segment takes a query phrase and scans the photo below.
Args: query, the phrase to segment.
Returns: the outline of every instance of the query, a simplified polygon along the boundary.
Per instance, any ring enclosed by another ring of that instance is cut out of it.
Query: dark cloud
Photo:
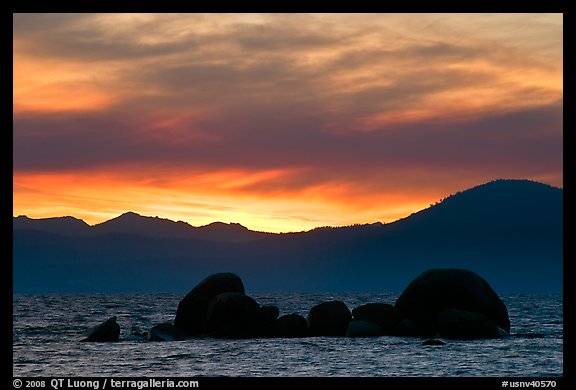
[[[426,107],[424,101],[434,94],[484,85],[490,81],[491,76],[482,72],[472,71],[437,69],[430,69],[423,71],[407,72],[400,76],[395,77],[386,85],[369,87],[338,96],[350,110],[347,114],[364,115],[379,113],[383,113],[400,109]],[[388,81],[383,78],[383,82]]]
[[[53,33],[53,31],[57,31],[71,25],[80,25],[93,18],[93,15],[89,14],[61,13],[15,13],[13,16],[13,33],[15,38],[24,37],[34,37]]]
[[[300,24],[296,25],[289,18],[280,23],[240,24],[232,26],[230,32],[226,34],[225,39],[238,44],[241,48],[252,52],[257,51],[300,50],[307,50],[345,44],[347,40],[356,37],[358,34],[349,34],[336,32],[334,29],[326,26],[318,26],[315,21],[310,21],[311,25],[304,25]]]
[[[78,15],[40,14],[16,14],[14,18],[14,30],[15,42],[21,45],[20,50],[30,55],[43,56],[50,58],[69,59],[82,62],[88,62],[118,60],[126,60],[161,56],[195,50],[197,45],[193,36],[183,40],[166,41],[161,44],[153,43],[147,43],[139,38],[152,32],[145,25],[141,27],[140,35],[127,35],[107,30],[103,27],[94,26],[94,16],[83,14]]]
[[[115,61],[113,76],[104,81],[111,96],[117,98],[113,105],[96,111],[78,111],[57,113],[23,112],[14,113],[14,172],[79,170],[99,168],[114,169],[130,166],[207,170],[244,169],[248,170],[293,169],[288,176],[247,185],[247,189],[259,191],[310,186],[322,181],[375,182],[396,172],[421,171],[433,176],[465,171],[478,176],[527,176],[562,171],[562,102],[551,103],[559,93],[556,85],[524,83],[512,77],[525,71],[554,70],[560,66],[532,53],[523,55],[522,46],[483,40],[395,33],[393,24],[386,30],[356,22],[341,27],[327,16],[259,16],[258,21],[238,21],[224,14],[222,23],[208,15],[165,15],[135,20],[119,18],[113,22],[98,14],[14,14],[15,48],[28,56],[84,63]],[[373,116],[422,109],[446,111],[436,116],[402,120],[365,129],[359,124]],[[463,100],[453,107],[444,107],[436,101],[445,93],[466,91],[465,95],[474,101],[476,89],[502,92],[479,108]],[[175,120],[175,124],[162,127],[159,123]]]
[[[202,24],[206,16],[201,14],[157,15],[153,18],[135,21],[118,19],[117,24],[102,23],[103,15],[97,14],[14,14],[14,38],[22,44],[21,49],[31,54],[57,58],[67,58],[83,62],[136,59],[177,54],[184,55],[188,60],[205,61],[215,57],[222,59],[229,55],[238,58],[249,52],[251,56],[260,52],[267,55],[275,55],[283,51],[295,51],[334,46],[356,34],[336,34],[332,28],[315,25],[303,28],[288,20],[278,25],[269,22],[224,24],[219,28],[212,28],[199,32],[194,29],[196,24]],[[157,39],[145,39],[149,37]]]
[[[236,127],[217,140],[181,142],[159,138],[150,139],[143,136],[144,123],[127,123],[124,114],[102,118],[80,114],[76,118],[53,116],[34,117],[14,116],[14,171],[73,170],[129,164],[135,164],[143,167],[163,165],[176,168],[261,170],[277,168],[300,168],[314,171],[314,176],[320,181],[343,175],[351,178],[377,175],[378,169],[424,169],[429,172],[468,169],[472,172],[492,172],[496,175],[507,170],[528,175],[562,169],[562,108],[558,105],[444,124],[438,123],[417,123],[369,133],[349,135],[332,134],[320,131],[318,120],[302,118],[291,122],[277,121],[273,115],[244,122],[233,117],[219,119],[223,128],[230,122],[237,122]],[[312,179],[297,178],[285,185],[309,183]],[[256,132],[253,126],[261,128]]]
[[[192,64],[172,66],[173,65],[160,66],[150,72],[144,72],[141,77],[142,82],[158,85],[163,89],[176,93],[183,93],[190,92],[189,97],[195,93],[203,93],[199,98],[206,98],[206,94],[218,96],[219,100],[226,99],[226,91],[236,91],[240,88],[249,93],[272,87],[282,87],[281,83],[291,79],[291,75],[293,68],[289,63],[277,60],[268,60],[249,64],[196,63]],[[266,90],[270,95],[281,94],[282,90],[272,91]]]
[[[334,70],[343,69],[352,69],[360,67],[370,67],[380,63],[393,63],[399,65],[409,63],[418,63],[423,67],[429,67],[433,64],[438,65],[452,63],[459,60],[468,60],[484,57],[490,55],[488,48],[457,45],[441,42],[414,43],[398,47],[394,49],[387,49],[384,41],[382,46],[370,49],[353,47],[345,51],[329,65]],[[426,61],[422,62],[423,57]]]

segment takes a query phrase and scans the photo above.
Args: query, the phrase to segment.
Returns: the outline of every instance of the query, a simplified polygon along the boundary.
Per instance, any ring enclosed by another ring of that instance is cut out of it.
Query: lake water
[[[233,376],[340,376],[429,377],[512,376],[563,376],[563,320],[561,295],[506,295],[501,297],[507,306],[511,322],[511,337],[498,339],[465,341],[445,340],[446,345],[433,347],[420,345],[424,339],[404,337],[350,338],[330,338],[226,340],[202,338],[176,342],[148,342],[133,334],[144,332],[157,323],[173,320],[178,303],[184,294],[87,294],[83,295],[13,295],[13,376],[20,376]],[[368,302],[394,303],[398,294],[352,293],[315,294],[281,293],[251,293],[261,305],[268,304],[279,306],[281,314],[299,313],[305,316],[311,307],[324,301],[338,299],[346,303],[350,309]],[[116,315],[121,328],[120,342],[115,343],[80,343],[84,330]]]

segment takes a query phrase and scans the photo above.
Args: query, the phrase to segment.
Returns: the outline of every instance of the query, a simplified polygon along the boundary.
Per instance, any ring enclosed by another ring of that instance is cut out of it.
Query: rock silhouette
[[[382,303],[369,303],[353,309],[352,313],[354,320],[367,321],[379,325],[382,330],[382,334],[391,335],[395,334],[397,325],[402,318],[393,305]]]
[[[206,316],[206,333],[212,337],[223,338],[245,338],[261,336],[261,309],[258,303],[250,297],[239,293],[223,293],[218,295],[210,300]]]
[[[147,339],[151,341],[180,341],[186,339],[186,335],[182,331],[175,327],[171,322],[165,322],[160,324],[156,325],[149,330],[146,335]]]
[[[89,329],[86,333],[86,337],[81,341],[88,342],[114,342],[118,340],[120,333],[120,327],[117,322],[117,317],[113,316],[102,323],[95,326]]]
[[[400,321],[397,325],[393,332],[395,335],[402,336],[416,337],[420,335],[420,333],[418,329],[414,323],[410,319],[406,318]]]
[[[446,344],[446,343],[440,340],[436,339],[429,339],[422,342],[423,347],[424,346],[441,346]]]
[[[463,310],[484,316],[508,334],[510,330],[510,324],[506,306],[486,281],[474,272],[461,269],[432,269],[421,274],[410,283],[396,301],[395,306],[401,316],[410,320],[416,326],[416,335],[428,337],[433,336],[439,331],[439,316],[444,310],[451,309]],[[472,326],[479,332],[479,317],[472,318],[468,315],[459,315],[456,320],[452,314],[443,323],[447,333],[458,334],[456,327],[460,326],[464,335],[468,330],[471,337],[475,331],[465,329]]]
[[[310,311],[308,317],[308,330],[310,336],[342,336],[346,335],[347,328],[352,318],[351,312],[343,302],[339,301],[328,301],[314,306]]]
[[[278,308],[279,307],[266,305],[260,307],[259,318],[258,322],[259,330],[258,332],[260,336],[265,337],[273,337],[275,333],[275,324],[280,312]]]
[[[508,334],[485,316],[481,314],[463,310],[452,309],[448,309],[441,312],[438,317],[438,333],[440,337],[456,339],[496,338]]]
[[[179,329],[190,336],[200,335],[206,332],[206,316],[210,300],[222,293],[237,293],[243,295],[245,294],[244,286],[242,280],[236,275],[232,273],[219,273],[208,276],[204,279],[185,296],[179,303],[174,323],[175,327]]]
[[[393,306],[385,303],[369,303],[355,308],[351,313],[343,301],[330,301],[321,303],[310,308],[307,318],[295,313],[280,316],[279,307],[268,305],[260,306],[258,302],[246,294],[242,280],[234,273],[219,273],[208,276],[190,291],[179,303],[174,324],[167,322],[152,327],[144,336],[151,341],[177,341],[196,336],[234,339],[268,337],[289,338],[320,336],[375,337],[384,335],[422,337],[440,337],[454,339],[496,338],[509,334],[510,324],[506,307],[487,282],[472,271],[458,269],[432,269],[421,274],[409,284]],[[121,332],[115,316],[102,323],[87,330],[85,341],[117,341]],[[433,339],[424,341],[421,345],[443,345],[442,341]]]
[[[294,313],[292,314],[284,315],[278,318],[275,323],[275,337],[282,338],[299,338],[308,336],[308,325],[305,318],[299,314]]]

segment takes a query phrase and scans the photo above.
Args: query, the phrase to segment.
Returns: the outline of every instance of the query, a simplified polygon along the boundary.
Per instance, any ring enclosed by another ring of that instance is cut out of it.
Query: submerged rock
[[[284,315],[278,318],[275,322],[275,331],[274,336],[280,338],[299,338],[308,336],[308,325],[305,318],[301,314],[292,314]]]
[[[423,347],[424,346],[442,346],[446,344],[446,343],[440,340],[436,339],[429,339],[422,342]]]
[[[87,342],[117,342],[120,334],[120,327],[117,322],[117,317],[113,316],[102,323],[91,328],[86,332],[86,337],[80,341]]]
[[[210,300],[222,293],[235,293],[243,295],[245,294],[244,286],[242,280],[236,275],[232,273],[217,273],[207,277],[191,290],[179,303],[174,323],[175,327],[191,336],[200,335],[205,333],[206,317]]]
[[[308,317],[308,330],[310,336],[345,336],[349,324],[352,318],[351,312],[343,302],[339,301],[328,301],[315,306],[310,311]]]
[[[186,339],[186,334],[177,328],[170,322],[165,322],[154,326],[148,331],[146,336],[148,340],[153,341],[180,341]]]
[[[397,300],[394,306],[402,317],[410,319],[416,327],[418,335],[427,336],[434,336],[438,331],[438,324],[439,314],[447,309],[456,309],[481,314],[508,333],[510,329],[510,324],[506,306],[486,281],[474,272],[461,269],[432,269],[421,274],[411,282]]]
[[[372,322],[359,320],[352,320],[349,324],[346,334],[347,337],[374,337],[381,336],[383,332],[382,327]]]

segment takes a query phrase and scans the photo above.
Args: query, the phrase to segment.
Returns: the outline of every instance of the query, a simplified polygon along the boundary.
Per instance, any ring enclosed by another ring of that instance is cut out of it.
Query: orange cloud
[[[380,220],[388,222],[410,214],[451,193],[498,177],[529,178],[562,185],[562,137],[563,53],[562,14],[305,14],[285,15],[263,14],[14,14],[14,130],[14,213],[32,216],[75,215],[95,224],[129,210],[145,214],[185,220],[196,225],[215,221],[240,222],[253,229],[271,231],[304,230],[320,225],[342,225]]]
[[[111,106],[118,101],[118,96],[97,78],[103,77],[101,69],[88,65],[72,64],[65,61],[51,60],[44,60],[40,61],[36,58],[19,54],[15,44],[13,62],[13,109],[15,113],[24,111],[41,112],[88,111],[100,111]]]
[[[366,193],[361,185],[336,181],[313,185],[306,188],[287,188],[271,193],[261,193],[249,190],[252,185],[271,179],[279,180],[294,173],[277,170],[254,172],[229,171],[208,173],[196,172],[159,172],[149,169],[112,173],[104,171],[58,173],[20,173],[13,176],[14,194],[13,214],[38,218],[59,215],[74,215],[93,225],[129,210],[147,215],[183,220],[197,226],[217,221],[230,222],[239,222],[252,229],[275,232],[308,230],[318,226],[375,222],[379,220],[389,222],[405,216],[428,205],[430,199],[440,199],[440,194],[425,191],[415,192],[410,196],[400,192]],[[162,180],[148,179],[147,176],[158,177]]]

